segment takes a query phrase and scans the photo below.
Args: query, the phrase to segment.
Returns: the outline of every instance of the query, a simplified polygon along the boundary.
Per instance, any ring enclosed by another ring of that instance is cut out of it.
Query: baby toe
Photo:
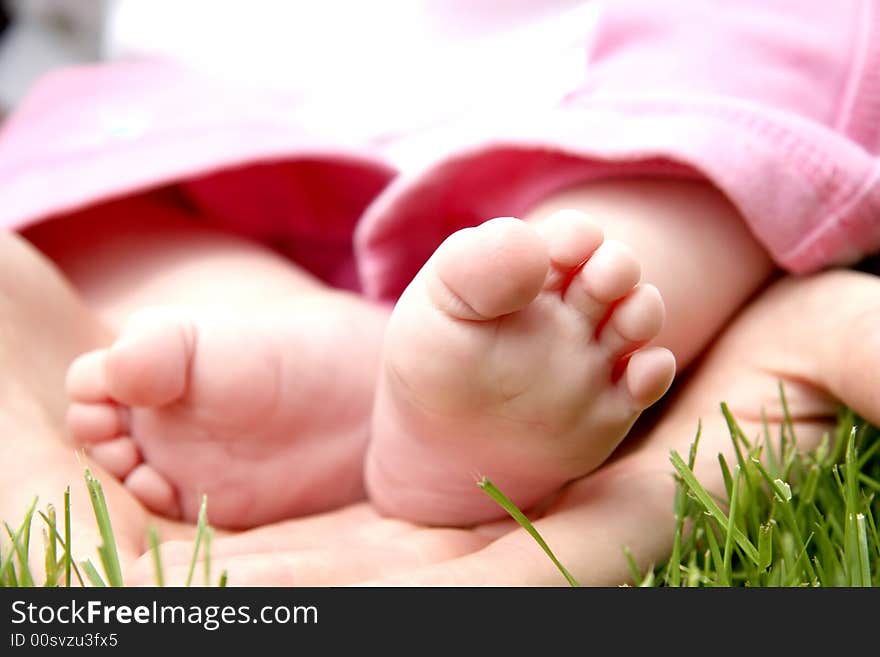
[[[639,281],[641,274],[640,264],[628,247],[612,239],[602,243],[589,258],[574,277],[565,292],[563,298],[565,302],[580,312],[596,327],[600,325],[613,303],[627,295]]]
[[[667,392],[673,380],[676,368],[674,355],[667,349],[659,347],[649,347],[638,351],[629,358],[621,382],[638,411],[642,410],[655,403]]]
[[[600,226],[583,213],[577,210],[571,209],[558,212],[535,224],[536,229],[546,242],[551,262],[551,267],[544,288],[548,290],[562,290],[568,285],[578,269],[583,265],[603,242],[603,232]]]
[[[97,444],[88,448],[88,455],[100,466],[118,479],[124,480],[142,460],[138,448],[130,437],[124,436]]]
[[[139,463],[128,475],[123,482],[125,486],[145,507],[154,512],[172,518],[179,518],[181,513],[175,490],[169,481],[152,467],[144,463]]]
[[[105,365],[107,353],[107,349],[99,349],[81,355],[74,360],[68,368],[65,384],[67,392],[71,399],[80,402],[101,402],[108,399],[108,393],[105,375]]]
[[[97,403],[91,404],[74,402],[68,407],[66,421],[69,437],[78,444],[92,444],[115,438],[127,431],[127,423],[121,408],[111,403]]]
[[[598,341],[611,360],[616,360],[632,352],[657,336],[665,322],[665,307],[661,296],[657,288],[649,284],[640,284],[614,308],[607,322],[602,326]]]
[[[114,400],[130,406],[155,407],[170,403],[181,397],[187,388],[189,367],[195,348],[195,328],[190,320],[162,315],[145,314],[132,323],[126,331],[108,351],[106,358],[105,377],[107,389]]]

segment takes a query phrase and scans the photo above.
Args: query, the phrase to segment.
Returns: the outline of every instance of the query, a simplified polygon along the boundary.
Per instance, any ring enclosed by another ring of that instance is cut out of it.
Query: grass
[[[84,475],[101,541],[98,550],[101,572],[90,559],[77,562],[74,556],[71,542],[70,497],[69,486],[64,495],[64,538],[60,536],[55,509],[49,504],[46,511],[36,511],[38,499],[34,498],[17,530],[4,523],[10,546],[0,550],[0,587],[32,587],[37,585],[30,563],[31,535],[35,512],[39,515],[45,525],[42,532],[45,556],[45,578],[41,585],[45,587],[70,586],[74,585],[100,587],[124,587],[123,576],[109,512],[101,484],[86,468]],[[196,565],[201,549],[204,565],[204,585],[209,585],[211,580],[209,551],[213,529],[207,524],[207,499],[203,498],[198,518],[195,543],[186,585],[192,585]],[[148,534],[158,586],[165,586],[157,530],[151,527]],[[226,586],[227,573],[223,570],[217,586]]]
[[[880,488],[880,431],[847,411],[841,412],[833,439],[827,435],[816,448],[800,452],[787,409],[778,441],[772,441],[765,421],[763,438],[753,443],[747,439],[724,403],[722,407],[736,456],[732,465],[719,453],[718,466],[724,482],[725,494],[716,498],[693,473],[700,435],[699,427],[686,461],[676,450],[669,455],[677,479],[674,540],[669,560],[642,573],[626,548],[623,555],[629,562],[633,582],[638,586],[703,587],[775,587],[824,586],[867,587],[880,585],[880,538],[876,521]],[[571,586],[578,586],[525,516],[508,502],[501,505],[537,540]]]
[[[880,473],[880,432],[848,411],[841,412],[834,436],[827,436],[815,449],[800,451],[787,409],[778,440],[772,440],[766,425],[761,440],[749,441],[725,405],[721,404],[736,457],[732,464],[719,454],[718,465],[725,489],[721,496],[712,495],[693,472],[700,439],[699,427],[686,459],[674,450],[669,457],[676,480],[674,540],[668,561],[642,572],[625,546],[620,557],[629,561],[633,582],[638,586],[720,586],[724,587],[833,586],[859,587],[880,585],[880,539],[877,525]],[[64,523],[62,528],[53,506],[38,511],[35,498],[16,528],[3,523],[8,541],[0,541],[0,586],[38,586],[29,563],[35,515],[41,519],[45,570],[44,586],[124,586],[124,582],[110,518],[100,482],[86,469],[85,478],[101,539],[98,551],[100,569],[90,560],[76,562],[71,544],[69,488],[64,495]],[[492,482],[484,478],[477,484],[528,532],[572,587],[578,584],[527,518]],[[193,585],[200,553],[203,566],[202,583],[211,584],[210,544],[214,532],[207,522],[207,501],[203,497],[186,585]],[[157,531],[151,527],[147,538],[153,557],[156,585],[165,584]],[[222,572],[217,585],[226,586],[227,572]]]
[[[643,574],[633,569],[633,580],[640,585],[691,586],[872,586],[880,583],[880,545],[876,522],[880,484],[880,449],[879,431],[846,410],[839,418],[833,439],[827,435],[815,449],[799,452],[792,425],[787,416],[775,446],[766,431],[760,442],[751,443],[743,434],[726,407],[722,405],[734,447],[735,463],[729,465],[720,453],[717,462],[726,488],[720,501],[711,495],[693,474],[693,464],[699,441],[698,433],[686,463],[676,451],[669,455],[679,481],[675,504],[676,528],[672,555],[668,562]]]

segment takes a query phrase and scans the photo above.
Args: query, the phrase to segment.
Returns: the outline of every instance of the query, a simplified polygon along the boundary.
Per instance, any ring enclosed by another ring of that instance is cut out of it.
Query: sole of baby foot
[[[640,283],[640,266],[623,244],[604,240],[600,228],[580,213],[566,210],[534,226],[512,218],[499,218],[454,234],[441,245],[404,293],[389,320],[365,472],[368,494],[382,512],[427,524],[467,525],[503,515],[503,511],[474,485],[479,476],[487,476],[522,508],[528,508],[570,480],[592,471],[612,453],[641,412],[664,394],[674,377],[674,356],[666,349],[646,345],[661,331],[665,310],[657,289]]]
[[[350,362],[346,387],[339,384],[343,368],[330,355],[345,358],[346,350],[358,347],[353,335],[340,336],[319,318],[332,304],[245,320],[221,315],[190,317],[175,311],[154,310],[138,315],[111,346],[82,355],[70,366],[66,383],[71,401],[67,417],[68,434],[100,465],[117,478],[149,509],[164,516],[196,520],[203,496],[207,496],[209,521],[220,527],[241,528],[328,509],[363,497],[362,462],[368,430],[375,364]],[[367,310],[346,320],[359,331],[375,333],[377,345],[385,322]],[[328,309],[327,321],[342,326]],[[349,346],[340,348],[337,339]]]

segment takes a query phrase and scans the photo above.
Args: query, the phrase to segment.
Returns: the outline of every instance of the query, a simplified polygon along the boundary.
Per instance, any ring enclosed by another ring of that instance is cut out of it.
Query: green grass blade
[[[10,552],[5,561],[0,568],[0,579],[13,578],[16,586],[33,587],[34,583],[29,562],[29,541],[23,541],[24,536],[29,536],[31,523],[38,499],[34,498],[26,512],[25,517],[18,530],[14,532],[8,524],[4,523],[5,528],[11,540],[11,547]],[[14,557],[19,561],[19,572],[14,571]]]
[[[833,586],[843,582],[843,567],[840,561],[839,556],[840,552],[828,536],[831,530],[830,524],[825,519],[820,517],[814,524],[815,529],[813,533],[816,539],[815,542],[817,546],[817,557],[821,560],[824,577],[822,582],[824,586]]]
[[[743,507],[746,511],[746,525],[752,536],[758,532],[761,523],[758,506],[749,502],[756,499],[757,492],[752,469],[748,467],[749,462],[744,455],[742,446],[751,451],[752,447],[739,425],[733,416],[727,404],[722,401],[720,408],[726,423],[731,441],[734,448],[737,461],[743,473],[745,488],[741,493],[744,502]]]
[[[58,566],[57,547],[58,543],[56,538],[57,536],[56,526],[57,520],[55,508],[51,503],[47,507],[47,515],[40,514],[44,519],[48,521],[48,528],[43,528],[43,533],[46,546],[45,553],[45,565],[46,577],[44,586],[51,587],[56,586],[59,577]]]
[[[637,587],[642,585],[643,577],[633,556],[630,550],[624,546],[623,551],[628,564],[633,581]]]
[[[161,561],[158,533],[154,525],[149,527],[148,534],[148,541],[152,555],[152,557],[157,585],[160,587],[165,587],[164,577],[164,573]]]
[[[667,585],[678,588],[681,584],[681,555],[685,522],[688,514],[689,504],[686,487],[680,477],[676,483],[674,507],[674,513],[676,524],[673,542],[673,549],[667,565],[664,580]],[[702,421],[698,420],[696,433],[690,447],[688,463],[690,469],[694,469],[698,447],[702,432]]]
[[[674,514],[676,525],[673,540],[673,548],[668,562],[664,579],[669,587],[679,587],[681,578],[681,561],[682,541],[687,511],[687,495],[683,484],[679,481],[676,486],[674,507],[675,509]]]
[[[207,500],[206,496],[203,496],[198,516],[196,537],[194,545],[193,553],[186,581],[184,586],[191,587],[192,581],[200,549],[202,543],[205,539],[207,528],[207,517],[206,512]]]
[[[744,468],[745,462],[740,446],[740,442],[749,451],[752,447],[751,443],[747,438],[735,419],[726,402],[719,404],[730,434],[733,439],[735,448],[740,466]]]
[[[861,512],[860,498],[858,490],[858,480],[857,459],[855,451],[855,444],[856,430],[855,426],[851,431],[847,444],[844,470],[845,476],[846,503],[848,512],[852,514],[857,514]]]
[[[9,573],[13,577],[16,587],[33,587],[34,585],[29,569],[27,555],[24,551],[21,542],[20,530],[15,532],[11,528],[8,524],[4,522],[4,527],[11,541],[11,548],[8,560],[4,566],[9,567]],[[20,572],[16,573],[14,567],[14,559],[18,559]]]
[[[868,563],[866,526],[860,503],[858,461],[856,449],[857,428],[853,426],[848,437],[845,452],[845,460],[843,468],[843,481],[845,505],[846,510],[844,551],[848,582],[850,586],[859,587],[870,586],[870,569]]]
[[[49,518],[41,512],[38,512],[46,524],[50,527],[50,531],[53,531],[55,535],[55,539],[61,546],[64,551],[59,562],[59,572],[61,567],[67,568],[69,566],[78,579],[80,586],[85,586],[84,581],[77,565],[71,557],[69,563],[67,560],[69,557],[69,551],[67,548],[67,542],[63,539],[61,537],[57,530],[57,527],[51,527],[49,524]]]
[[[728,518],[718,506],[714,499],[696,478],[692,470],[688,468],[677,452],[673,450],[670,456],[672,463],[679,475],[684,480],[691,491],[707,512],[722,526],[727,526]],[[734,540],[743,552],[754,564],[758,564],[758,553],[756,547],[738,527],[734,526],[733,531]]]
[[[860,587],[864,586],[861,576],[860,562],[857,544],[858,543],[855,516],[851,513],[847,518],[845,533],[845,541],[844,550],[847,580],[847,585],[853,587]]]
[[[65,489],[64,498],[65,532],[65,551],[63,556],[65,572],[65,587],[71,587],[71,572],[73,564],[73,558],[71,550],[71,524],[70,501],[70,486]],[[84,585],[80,576],[80,585]],[[77,569],[77,575],[79,578],[79,573]]]
[[[719,466],[721,470],[726,492],[729,498],[731,496],[734,484],[734,480],[723,454],[719,453],[717,457],[718,458]],[[694,466],[690,466],[692,470]]]
[[[19,560],[21,572],[19,574],[19,579],[23,581],[24,585],[32,587],[36,585],[30,566],[30,539],[33,515],[35,511],[36,498],[33,505],[29,508],[25,518],[24,527],[21,537],[21,550],[19,553]]]
[[[106,584],[89,558],[80,564],[88,579],[94,587],[106,587]]]
[[[85,473],[85,479],[102,541],[102,543],[97,549],[109,584],[113,587],[120,587],[124,585],[121,570],[120,562],[109,513],[101,484],[91,473],[87,467]]]
[[[857,467],[859,471],[863,470],[871,459],[880,451],[880,440],[875,440],[870,444],[868,448],[863,451],[858,458]]]
[[[14,568],[10,568],[8,572],[8,581],[7,586],[14,588],[20,587],[18,581]],[[11,560],[13,552],[10,555],[10,560]]]
[[[868,587],[872,587],[872,580],[866,523],[866,519],[864,514],[857,514],[855,518],[856,542],[856,560],[858,571],[858,576],[859,586]]]
[[[703,568],[702,573],[699,579],[701,584],[707,586],[710,584],[717,585],[717,582],[710,580],[709,575],[716,571],[713,565],[715,554],[712,555],[711,544],[714,544],[720,557],[720,553],[717,549],[717,541],[714,537],[714,532],[710,541],[710,548],[705,550],[703,554]]]
[[[36,586],[31,568],[31,527],[33,523],[36,501],[34,499],[34,505],[29,509],[25,518],[24,526],[24,530],[21,534],[21,551],[18,556],[21,568],[24,574],[26,583],[25,586]]]
[[[813,565],[818,577],[818,586],[822,587],[826,587],[829,585],[827,583],[829,580],[824,567],[817,554],[813,558]]]
[[[8,564],[12,559],[14,555],[14,546],[10,544],[10,550],[7,559],[3,557],[2,542],[0,542],[0,586],[4,587],[6,586],[10,586],[10,575],[13,571],[12,565]]]
[[[686,586],[690,588],[696,587],[700,584],[701,573],[697,563],[697,551],[695,550],[691,552],[686,569]]]
[[[861,472],[860,471],[857,475],[858,482],[866,486],[875,492],[880,492],[880,482],[866,474]]]
[[[802,547],[795,560],[795,563],[799,563],[804,559],[810,566],[808,572],[810,579],[809,585],[813,586],[819,586],[819,578],[813,567],[813,562],[808,555],[808,549],[813,539],[814,536],[811,532],[804,541]],[[795,583],[797,584],[803,583],[799,581]]]
[[[828,454],[828,463],[835,464],[842,460],[851,435],[855,427],[855,417],[852,411],[848,409],[844,409],[838,422],[835,432],[835,438],[832,451]]]
[[[529,533],[551,560],[572,587],[580,587],[579,583],[559,561],[541,536],[521,510],[485,476],[476,483],[481,489],[510,515]]]
[[[803,508],[809,508],[815,499],[821,475],[823,470],[816,464],[811,464],[808,469],[802,485],[800,487],[799,498]]]
[[[752,462],[776,497],[786,522],[786,527],[792,534],[793,538],[797,541],[799,554],[796,561],[802,564],[808,575],[812,584],[816,584],[817,578],[810,559],[806,555],[806,547],[807,543],[804,539],[792,507],[792,492],[789,484],[778,479],[774,479],[757,458],[753,458]]]
[[[220,578],[218,583],[218,587],[223,588],[227,587],[228,577],[228,572],[224,569],[221,573]]]
[[[772,522],[761,525],[758,542],[759,561],[757,565],[761,571],[765,571],[771,566],[772,560],[772,551],[773,531],[776,524]]]
[[[725,534],[725,541],[722,565],[723,580],[728,587],[731,583],[731,579],[733,548],[733,536],[736,525],[736,515],[739,509],[737,505],[739,497],[738,493],[742,474],[742,472],[737,465],[735,469],[735,476],[730,497],[730,501],[728,519],[728,523]],[[758,553],[760,561],[760,536]]]
[[[704,572],[707,576],[707,582],[709,573],[715,572],[715,584],[726,587],[729,586],[729,582],[725,576],[723,569],[723,561],[721,552],[716,535],[711,523],[707,523],[706,535],[708,546],[704,567]],[[711,562],[708,560],[711,556]]]
[[[873,545],[876,549],[878,557],[880,557],[880,534],[878,534],[878,529],[874,519],[873,515],[869,507],[867,517],[868,524]]]
[[[205,544],[203,549],[204,561],[204,585],[209,587],[211,576],[211,551],[214,532],[212,527],[208,526],[206,530],[205,539]]]

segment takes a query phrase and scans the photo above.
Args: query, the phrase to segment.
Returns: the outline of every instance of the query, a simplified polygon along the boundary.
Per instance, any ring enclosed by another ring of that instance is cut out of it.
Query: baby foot
[[[355,303],[338,317],[333,300],[310,306],[301,303],[296,313],[276,313],[246,321],[230,316],[185,317],[176,312],[149,312],[137,317],[111,347],[84,354],[71,365],[67,379],[71,402],[67,420],[69,432],[97,463],[119,479],[146,507],[163,515],[195,520],[203,493],[208,497],[209,520],[217,526],[240,528],[331,508],[363,497],[362,466],[384,317]]]
[[[674,376],[674,358],[667,349],[643,346],[658,334],[664,319],[664,305],[654,286],[639,284],[640,265],[622,244],[604,240],[600,229],[578,212],[563,211],[534,226],[511,218],[499,218],[455,233],[442,244],[401,297],[389,321],[365,472],[368,495],[383,512],[432,524],[470,524],[504,513],[475,486],[475,475],[486,475],[522,508],[528,508],[571,479],[589,473],[611,454],[643,409],[662,397]]]

